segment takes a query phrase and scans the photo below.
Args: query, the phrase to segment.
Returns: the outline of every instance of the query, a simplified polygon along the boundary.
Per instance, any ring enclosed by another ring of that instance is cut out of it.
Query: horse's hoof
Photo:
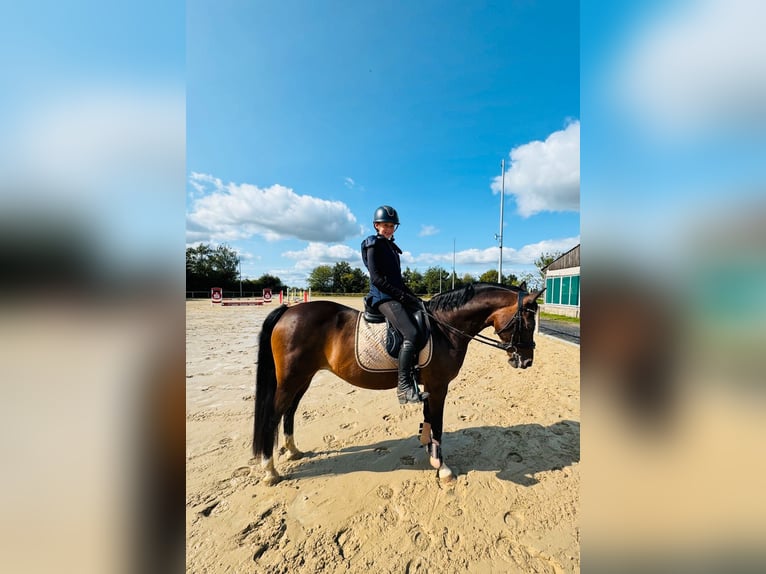
[[[448,483],[454,481],[455,477],[451,469],[445,465],[441,465],[443,466],[438,470],[438,474],[439,480],[443,483]]]
[[[288,450],[285,455],[285,460],[290,461],[301,459],[304,455],[304,453],[300,451],[290,451]]]
[[[266,474],[263,479],[263,483],[267,485],[272,486],[276,484],[281,481],[282,477],[280,475],[276,474]]]

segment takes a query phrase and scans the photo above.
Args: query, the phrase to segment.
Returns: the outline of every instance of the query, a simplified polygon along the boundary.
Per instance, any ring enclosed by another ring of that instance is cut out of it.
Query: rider
[[[401,334],[403,341],[398,357],[398,381],[397,396],[400,404],[423,402],[429,393],[420,393],[412,372],[417,360],[417,350],[418,330],[410,313],[422,307],[422,302],[405,284],[402,277],[400,259],[401,250],[394,241],[393,235],[399,225],[399,218],[396,210],[392,206],[382,205],[375,210],[373,223],[378,234],[369,236],[362,243],[362,258],[369,272],[371,284],[369,293],[365,298],[365,302],[370,309],[378,309]]]

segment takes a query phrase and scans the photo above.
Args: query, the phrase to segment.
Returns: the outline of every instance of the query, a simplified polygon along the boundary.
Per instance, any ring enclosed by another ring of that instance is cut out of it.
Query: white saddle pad
[[[370,324],[363,319],[363,314],[359,312],[355,336],[355,354],[358,365],[364,370],[371,372],[398,371],[398,361],[387,353],[385,346],[385,341],[387,329],[387,322]],[[430,363],[432,352],[432,341],[430,336],[427,343],[420,352],[418,358],[418,365],[421,369]]]

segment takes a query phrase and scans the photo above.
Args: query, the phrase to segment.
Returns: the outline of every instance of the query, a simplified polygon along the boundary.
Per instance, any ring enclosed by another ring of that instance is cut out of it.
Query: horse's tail
[[[275,407],[274,402],[277,383],[271,337],[276,324],[287,309],[287,305],[282,305],[270,313],[265,320],[259,338],[258,362],[256,378],[253,450],[254,456],[258,457],[273,449],[274,433],[279,421],[274,421],[275,415]]]

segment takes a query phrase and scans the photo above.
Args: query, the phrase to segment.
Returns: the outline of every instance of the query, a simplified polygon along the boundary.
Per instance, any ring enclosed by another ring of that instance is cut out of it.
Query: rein
[[[478,335],[472,336],[449,324],[442,321],[437,318],[423,306],[423,312],[440,325],[456,334],[460,335],[470,340],[476,341],[489,346],[506,351],[514,349],[529,348],[534,349],[535,345],[534,341],[525,345],[520,341],[516,344],[513,343],[513,335],[508,343],[489,338],[479,333]],[[514,334],[520,334],[521,330],[523,306],[523,292],[519,292],[518,301],[522,303],[518,305],[517,311],[511,319],[502,328],[495,331],[496,336],[509,329],[515,320],[517,321]]]

